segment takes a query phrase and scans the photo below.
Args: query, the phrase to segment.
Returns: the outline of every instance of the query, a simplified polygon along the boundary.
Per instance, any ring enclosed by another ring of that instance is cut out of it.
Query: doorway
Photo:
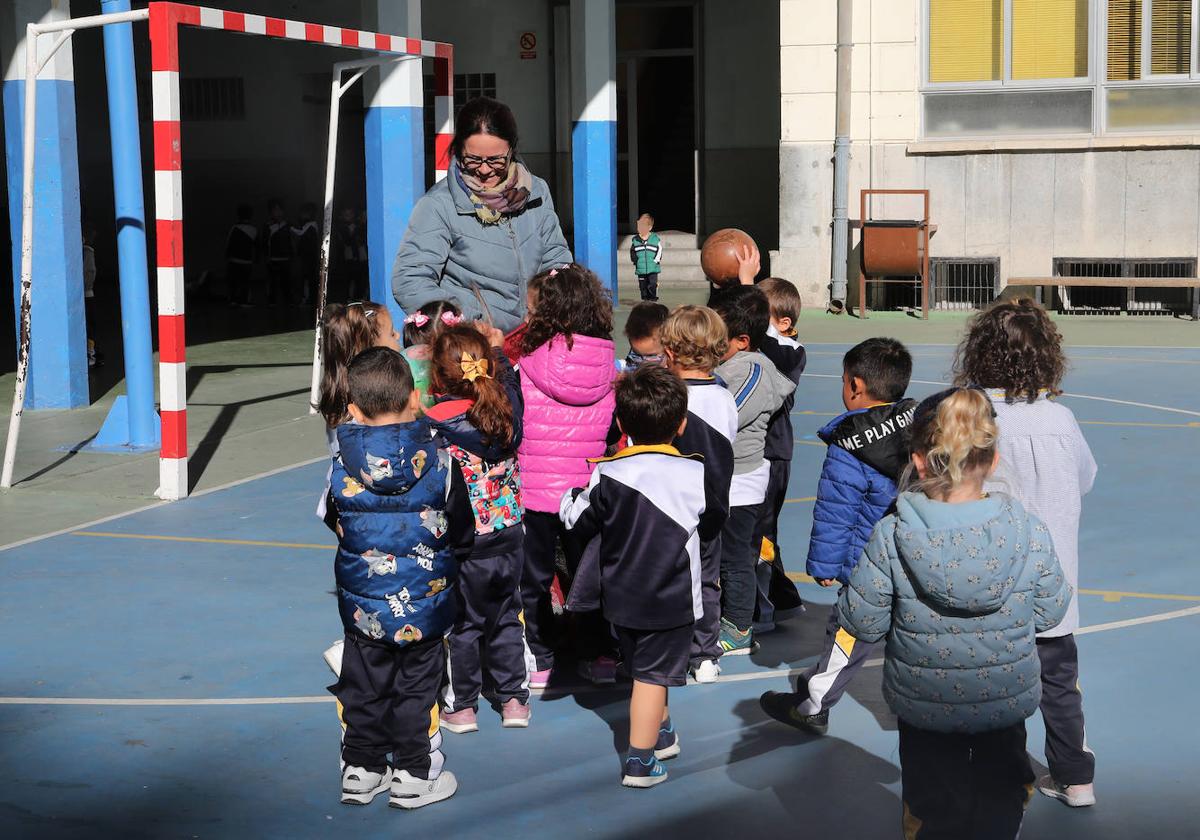
[[[657,229],[698,232],[700,183],[700,78],[698,53],[700,12],[697,2],[658,3],[631,2],[616,4],[617,32],[617,111],[618,229],[623,233],[633,232],[638,215],[647,211],[655,217]]]

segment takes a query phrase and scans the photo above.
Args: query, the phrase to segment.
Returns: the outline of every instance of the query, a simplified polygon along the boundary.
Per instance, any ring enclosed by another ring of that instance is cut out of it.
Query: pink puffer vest
[[[556,337],[520,359],[519,366],[524,403],[524,434],[518,452],[523,485],[524,504],[528,510],[558,513],[561,496],[570,488],[586,486],[593,471],[588,459],[603,456],[607,434],[611,425],[615,403],[612,386],[616,373],[614,365],[614,343],[607,339],[573,336],[573,348],[568,349],[564,336]]]

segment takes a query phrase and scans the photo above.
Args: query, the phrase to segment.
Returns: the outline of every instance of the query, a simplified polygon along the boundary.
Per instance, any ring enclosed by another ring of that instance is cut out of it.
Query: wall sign
[[[519,45],[520,49],[519,53],[521,60],[531,60],[536,59],[537,55],[536,49],[537,43],[536,33],[527,31],[521,34],[519,40]]]

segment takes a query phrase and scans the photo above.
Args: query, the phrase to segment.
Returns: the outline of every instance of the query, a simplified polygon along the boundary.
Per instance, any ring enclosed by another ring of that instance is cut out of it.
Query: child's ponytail
[[[350,304],[329,304],[324,310],[322,320],[322,371],[320,396],[315,408],[323,417],[328,427],[332,428],[346,421],[349,398],[348,365],[357,354],[375,345],[379,330],[378,312],[385,311],[381,305],[369,300]]]
[[[482,435],[486,443],[502,446],[510,446],[514,436],[513,408],[503,386],[497,379],[496,352],[475,328],[463,325],[443,328],[438,333],[433,346],[430,381],[433,392],[473,400],[474,404],[467,414],[467,419]]]
[[[932,498],[942,499],[970,473],[989,467],[994,459],[999,432],[990,400],[980,389],[957,388],[931,397],[919,406],[914,416],[911,445],[912,451],[925,457],[925,476],[915,486]]]

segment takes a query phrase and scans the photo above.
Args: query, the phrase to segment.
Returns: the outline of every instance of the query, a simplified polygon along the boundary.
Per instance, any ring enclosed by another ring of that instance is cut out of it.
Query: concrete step
[[[681,264],[668,262],[665,255],[659,279],[660,286],[698,286],[707,287],[708,283],[697,260],[696,264]],[[636,287],[636,276],[632,264],[627,260],[623,263],[618,262],[618,279],[622,284],[631,283]]]

